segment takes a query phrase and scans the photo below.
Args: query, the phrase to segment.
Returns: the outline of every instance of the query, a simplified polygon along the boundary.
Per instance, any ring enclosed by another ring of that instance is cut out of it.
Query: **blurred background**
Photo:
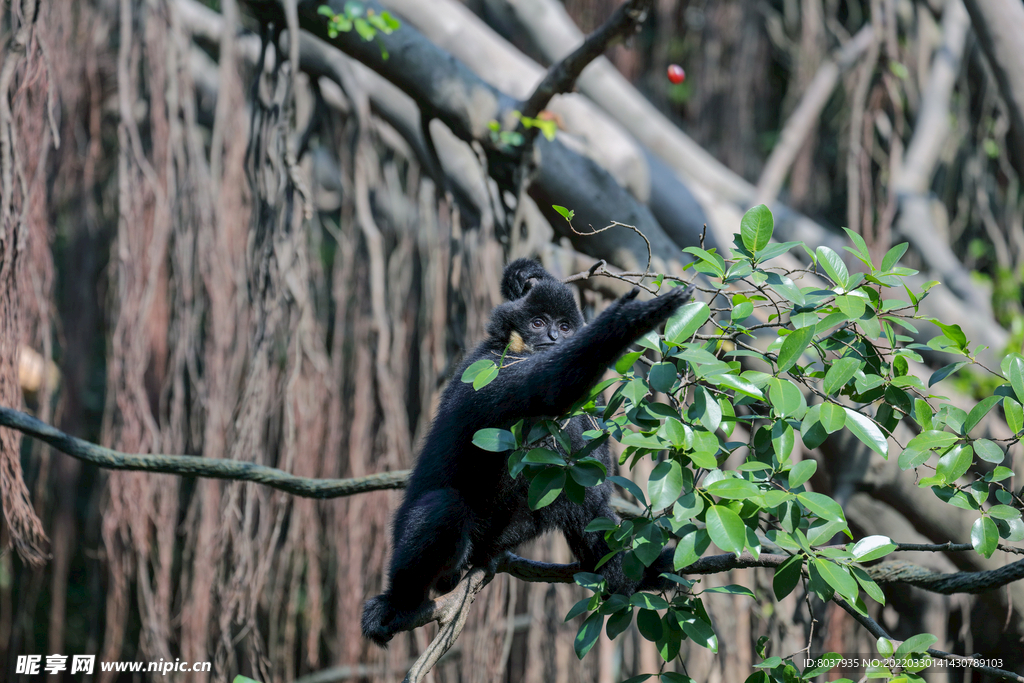
[[[510,181],[485,144],[494,109],[471,96],[479,81],[518,101],[527,97],[550,65],[613,14],[617,0],[395,0],[384,3],[408,31],[435,47],[414,74],[398,52],[385,62],[371,42],[358,61],[322,43],[294,75],[273,47],[263,52],[259,35],[278,19],[269,0],[12,0],[0,6],[0,404],[24,409],[76,436],[131,453],[195,454],[268,464],[308,477],[352,477],[410,467],[445,380],[482,333],[507,259],[533,255],[562,278],[604,259],[614,268],[644,269],[644,241],[626,229],[583,238],[549,208],[554,203],[576,210],[580,230],[619,221],[640,227],[653,246],[655,269],[678,272],[689,258],[680,249],[700,243],[727,249],[747,207],[766,202],[776,216],[776,238],[843,250],[845,225],[863,236],[876,258],[901,241],[911,245],[902,263],[922,271],[915,282],[939,281],[922,312],[962,326],[989,364],[1022,346],[1024,107],[1024,4],[1013,0],[654,0],[640,32],[586,69],[575,93],[556,97],[543,115],[559,127],[554,142],[539,139],[537,167]],[[297,498],[251,484],[99,470],[4,430],[0,434],[4,515],[0,540],[0,679],[13,681],[17,654],[96,654],[99,659],[213,661],[213,674],[170,674],[166,680],[229,680],[239,672],[264,681],[400,681],[433,627],[399,636],[386,652],[369,647],[358,631],[362,601],[380,591],[396,490],[325,501]],[[655,647],[634,629],[578,661],[571,647],[579,621],[562,619],[584,592],[573,586],[523,583],[500,574],[479,598],[463,636],[432,674],[435,681],[615,682],[662,665]],[[703,584],[755,586],[760,600],[722,594],[705,598],[722,643],[718,655],[684,642],[686,672],[697,681],[741,681],[753,670],[759,636],[770,636],[770,654],[787,655],[807,646],[810,604],[816,621],[811,652],[874,653],[874,640],[835,605],[805,603],[801,589],[774,603],[769,569],[706,576]],[[901,542],[969,542],[972,517],[915,488],[914,478],[850,441],[833,440],[800,456],[820,460],[815,487],[842,501],[855,535],[886,534]],[[1003,658],[1003,668],[1024,671],[1024,589],[1018,581],[990,594],[944,596],[912,588],[893,589],[871,615],[897,638],[931,631],[944,651]],[[989,570],[1007,562],[970,553],[917,553],[900,558],[942,572]],[[449,54],[466,65],[467,90],[426,101],[409,90],[443,72]],[[942,383],[940,392],[967,407],[997,385],[966,370]],[[591,280],[579,289],[588,319],[627,287],[616,280]],[[571,561],[564,540],[550,535],[520,551],[535,560]],[[968,670],[951,668],[927,680],[984,680]],[[993,412],[984,428],[993,439],[1013,436]],[[457,123],[482,120],[472,143]],[[1020,445],[1012,445],[1006,466],[1021,467]],[[672,63],[686,71],[677,85],[666,76]],[[936,354],[925,359],[936,369],[949,361]]]

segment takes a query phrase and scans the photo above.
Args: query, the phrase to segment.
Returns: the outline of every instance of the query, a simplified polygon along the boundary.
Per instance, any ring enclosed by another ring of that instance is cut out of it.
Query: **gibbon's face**
[[[570,322],[564,319],[552,317],[545,314],[541,314],[530,317],[523,331],[524,341],[536,352],[554,346],[571,337],[576,330]]]

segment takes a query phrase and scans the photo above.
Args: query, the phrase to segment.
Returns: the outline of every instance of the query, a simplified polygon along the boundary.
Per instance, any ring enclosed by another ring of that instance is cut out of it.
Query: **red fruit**
[[[685,72],[682,67],[676,64],[672,64],[668,66],[667,72],[667,76],[671,83],[678,85],[685,80]]]

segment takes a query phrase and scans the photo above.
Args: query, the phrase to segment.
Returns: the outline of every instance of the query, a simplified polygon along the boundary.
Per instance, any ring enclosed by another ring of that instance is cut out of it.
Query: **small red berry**
[[[670,82],[677,85],[681,83],[685,80],[685,72],[682,67],[676,64],[672,64],[668,66],[667,72],[667,76]]]

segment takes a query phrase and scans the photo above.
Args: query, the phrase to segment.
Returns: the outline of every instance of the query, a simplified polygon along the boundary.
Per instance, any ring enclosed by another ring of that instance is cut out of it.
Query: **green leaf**
[[[490,367],[484,368],[476,375],[473,381],[473,388],[478,391],[493,381],[498,376],[499,371],[496,365],[492,362]]]
[[[710,432],[700,429],[693,431],[693,452],[686,455],[700,467],[711,469],[717,467],[717,461],[716,457],[719,450],[720,444],[717,436]]]
[[[944,379],[966,365],[970,364],[970,361],[958,361],[945,366],[932,374],[928,382],[928,386],[930,387]]]
[[[844,532],[847,526],[845,521],[841,520],[817,520],[808,527],[806,534],[808,543],[812,546],[816,546],[826,543],[832,539],[836,534]]]
[[[921,451],[907,447],[907,449],[903,449],[903,453],[899,454],[899,458],[896,462],[904,472],[912,467],[917,467],[925,464],[932,455],[932,451]]]
[[[960,326],[955,324],[946,324],[941,322],[936,319],[930,319],[930,321],[940,328],[944,336],[952,342],[961,350],[966,350],[967,344],[966,336]]]
[[[982,460],[993,463],[998,464],[1002,463],[1005,457],[1003,450],[995,443],[986,439],[976,439],[973,443],[974,450]]]
[[[710,310],[707,304],[703,302],[691,302],[678,309],[669,319],[666,324],[665,335],[665,342],[678,346],[688,340],[710,317]]]
[[[746,536],[745,527],[739,516],[729,508],[721,505],[714,505],[707,509],[706,520],[707,530],[713,542],[721,549],[739,555],[743,550]]]
[[[895,651],[894,656],[898,658],[914,653],[925,653],[930,646],[938,640],[936,636],[927,633],[912,636],[903,642]]]
[[[846,412],[842,406],[835,404],[826,402],[821,404],[819,415],[819,421],[827,433],[832,434],[842,429],[846,422]]]
[[[984,516],[975,521],[971,530],[971,541],[973,546],[978,553],[986,558],[990,558],[997,546],[999,538],[997,527],[995,523],[990,517]]]
[[[618,525],[610,519],[606,517],[597,517],[589,523],[584,531],[586,532],[605,531],[618,528]]]
[[[951,449],[945,454],[941,456],[936,466],[936,475],[941,478],[947,483],[951,484],[968,471],[973,460],[973,449],[969,446],[956,446]]]
[[[1008,520],[1021,518],[1021,512],[1015,508],[1008,505],[1000,504],[994,506],[988,510],[989,515],[997,519]]]
[[[605,579],[602,575],[590,572],[577,572],[573,577],[574,582],[578,585],[584,588],[592,591],[596,593],[603,593],[607,586]]]
[[[771,212],[763,203],[748,210],[742,217],[740,227],[742,244],[752,254],[765,248],[769,243],[773,233],[774,222]]]
[[[813,563],[818,572],[825,581],[839,594],[851,600],[855,600],[860,591],[856,581],[847,569],[833,562],[816,558]]]
[[[781,600],[791,593],[798,584],[801,577],[801,570],[803,563],[803,555],[794,555],[787,560],[776,569],[773,580],[773,590],[777,599]]]
[[[826,519],[832,521],[845,521],[845,517],[841,507],[838,503],[829,497],[823,494],[814,492],[803,492],[797,494],[798,500],[813,513],[822,519]]]
[[[799,360],[802,353],[807,347],[814,335],[815,331],[815,326],[809,326],[796,330],[785,337],[780,348],[777,361],[780,373],[789,370]]]
[[[726,272],[724,264],[724,259],[716,254],[710,253],[698,247],[690,247],[683,248],[683,251],[698,257],[698,259],[709,266],[713,272],[721,278],[724,278]]]
[[[641,674],[625,680],[623,683],[642,683],[655,674]]]
[[[615,370],[620,374],[626,374],[633,366],[637,360],[643,353],[641,350],[636,352],[628,352],[622,355],[615,363]]]
[[[609,618],[605,629],[609,638],[613,639],[629,628],[632,622],[633,612],[632,608],[612,614]],[[644,677],[635,677],[639,680],[646,680],[649,674]]]
[[[610,476],[608,479],[626,490],[636,498],[642,505],[646,506],[646,499],[642,490],[635,482],[621,476]]]
[[[822,266],[831,279],[837,284],[845,290],[849,282],[849,274],[846,266],[841,257],[832,250],[825,246],[817,247],[816,254],[817,260]]]
[[[574,211],[558,205],[552,205],[552,208],[564,218],[568,221],[571,221],[574,216]]]
[[[834,304],[845,315],[850,319],[855,320],[860,319],[866,310],[866,298],[859,295],[849,294],[847,295],[839,295],[835,297]]]
[[[885,605],[886,601],[885,596],[882,590],[870,577],[863,569],[851,565],[850,570],[854,577],[860,585],[861,589],[873,599],[880,604]]]
[[[604,465],[598,461],[590,460],[583,460],[575,463],[569,470],[572,479],[582,486],[589,487],[598,486],[605,480],[607,473]]]
[[[881,271],[888,271],[892,269],[907,250],[910,243],[905,242],[891,248],[882,259],[881,266]]]
[[[663,634],[663,626],[661,618],[656,611],[648,609],[640,609],[637,614],[637,623],[638,629],[645,639],[655,642],[661,638]]]
[[[734,298],[734,304],[730,316],[732,321],[736,322],[741,321],[750,316],[753,312],[753,304],[749,301],[744,301],[736,303]]]
[[[742,585],[730,584],[731,585],[720,586],[708,588],[703,591],[705,593],[720,593],[736,595],[743,595],[755,599],[755,594],[748,588]]]
[[[766,275],[765,282],[782,297],[798,306],[806,306],[806,300],[800,288],[796,286],[792,279],[770,270]]]
[[[715,399],[704,387],[698,385],[695,389],[692,403],[687,413],[697,418],[705,428],[710,432],[716,431],[721,423],[722,413],[721,407]]]
[[[876,425],[868,418],[857,411],[844,407],[846,414],[846,427],[861,441],[870,448],[887,459],[888,455],[888,447],[886,438]]]
[[[656,559],[657,560],[665,546],[665,533],[660,526],[653,524],[649,524],[644,526],[634,539],[633,547],[633,551],[636,557],[642,562],[645,567],[650,567]],[[662,599],[657,596],[653,596],[659,600]]]
[[[702,619],[695,615],[684,618],[681,613],[679,616],[680,625],[685,633],[690,638],[697,644],[717,653],[718,649],[718,639],[711,626]]]
[[[1024,403],[1024,361],[1020,357],[1016,357],[1011,360],[1008,369],[1008,378],[1019,402]]]
[[[671,417],[667,417],[662,428],[658,433],[669,441],[676,449],[687,449],[692,447],[693,436],[689,426],[683,424],[679,419]]]
[[[492,452],[502,452],[515,449],[517,444],[514,435],[508,430],[493,428],[486,428],[477,431],[472,439],[472,443],[480,449]]]
[[[957,441],[959,437],[949,432],[934,430],[928,430],[922,432],[909,441],[908,448],[920,450],[944,449]]]
[[[480,373],[493,368],[494,372],[493,376],[497,376],[497,367],[493,360],[483,359],[473,363],[466,368],[461,377],[461,381],[465,383],[473,383],[480,374]],[[475,390],[479,388],[474,385]]]
[[[523,459],[524,462],[535,464],[557,465],[561,466],[565,466],[565,459],[558,453],[548,449],[540,448],[535,448],[530,450]]]
[[[768,261],[782,254],[787,252],[794,247],[803,244],[800,242],[794,241],[775,244],[771,244],[761,250],[758,250],[754,255],[756,261],[760,263]]]
[[[806,406],[806,402],[799,388],[789,380],[777,378],[772,378],[769,383],[769,400],[780,417],[798,417]]]
[[[826,373],[823,384],[823,391],[827,394],[832,395],[836,393],[851,380],[863,364],[862,360],[850,356],[834,360]]]
[[[679,571],[689,566],[698,560],[710,545],[710,537],[706,529],[699,529],[690,524],[682,529],[691,529],[680,537],[674,553],[673,564],[675,571]]]
[[[756,399],[763,400],[764,396],[761,390],[753,384],[745,379],[736,375],[725,373],[708,376],[707,381],[716,385],[723,386],[731,388],[740,393]]]
[[[566,473],[564,469],[558,468],[547,468],[538,473],[532,478],[528,493],[528,503],[531,510],[538,510],[554,502],[565,485]]]
[[[1010,429],[1015,435],[1024,430],[1024,407],[1018,402],[1008,397],[1004,397],[1003,408],[1006,421]]]
[[[588,617],[580,627],[574,642],[574,649],[579,659],[581,659],[587,654],[597,641],[603,627],[604,616],[598,613],[594,613]]]
[[[886,556],[898,547],[889,537],[878,535],[874,535],[863,538],[854,545],[851,551],[855,560],[859,562],[865,562],[877,559]]]
[[[666,671],[660,674],[660,678],[663,683],[695,683],[693,679],[680,673]]]
[[[683,483],[682,469],[676,460],[666,460],[657,464],[651,473],[647,486],[652,508],[656,510],[660,510],[673,504],[680,495]]]
[[[979,423],[992,408],[1002,400],[1003,396],[993,395],[982,399],[969,413],[964,425],[963,433],[967,434]]]
[[[563,620],[566,622],[588,611],[591,609],[590,605],[593,599],[593,596],[579,600],[579,601],[570,609]]]
[[[650,610],[659,610],[668,608],[669,604],[664,598],[658,595],[649,593],[639,592],[629,597],[629,605]]]
[[[731,478],[727,478],[714,482],[706,487],[707,493],[720,498],[742,500],[758,495],[760,491],[756,485],[744,479]]]
[[[801,424],[801,437],[806,448],[813,449],[821,445],[826,439],[828,434],[819,420],[821,404],[816,404],[808,409]]]
[[[675,365],[669,362],[660,362],[653,365],[648,372],[648,382],[654,390],[666,393],[670,392],[677,378],[677,371]]]
[[[817,469],[817,462],[811,458],[800,462],[793,466],[789,475],[789,488],[794,488],[800,486],[811,478]]]
[[[843,229],[851,240],[851,242],[855,245],[855,249],[849,249],[854,253],[868,266],[872,266],[870,258],[870,252],[862,236],[847,227],[843,227]]]

